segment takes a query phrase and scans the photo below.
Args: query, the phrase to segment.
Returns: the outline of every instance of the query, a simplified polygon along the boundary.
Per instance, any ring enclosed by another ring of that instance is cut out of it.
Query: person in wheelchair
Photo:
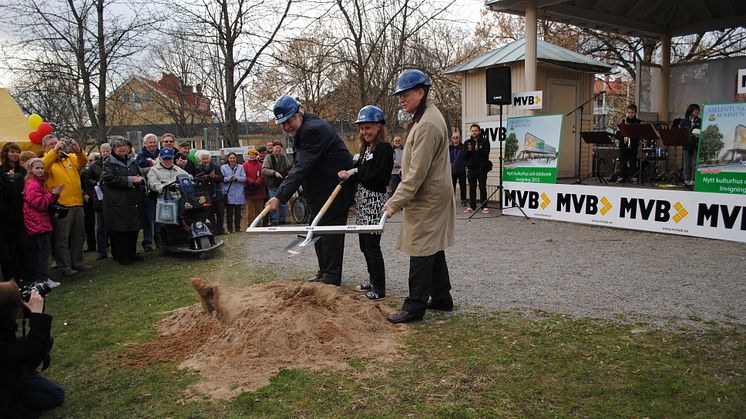
[[[157,195],[161,195],[165,186],[175,183],[178,175],[183,175],[191,177],[185,170],[174,164],[174,153],[173,149],[165,148],[160,150],[158,162],[152,167],[147,176],[149,189]]]
[[[151,193],[157,197],[163,197],[165,187],[175,184],[178,175],[183,175],[191,178],[191,175],[174,163],[174,150],[171,148],[164,148],[160,150],[158,161],[152,166],[147,175],[148,183],[148,187]],[[178,200],[181,195],[177,187],[169,187],[168,189],[173,199]],[[155,240],[158,247],[160,247],[160,234],[161,223],[156,223]]]

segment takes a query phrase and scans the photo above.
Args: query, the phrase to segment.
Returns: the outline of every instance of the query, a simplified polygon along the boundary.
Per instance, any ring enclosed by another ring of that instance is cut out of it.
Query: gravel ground
[[[446,250],[454,300],[459,310],[506,310],[511,309],[540,310],[580,317],[589,316],[647,323],[658,326],[683,324],[705,326],[711,322],[746,324],[746,280],[743,275],[746,252],[746,244],[725,241],[642,232],[509,216],[477,215],[471,220],[457,212],[456,245]],[[314,250],[309,248],[297,256],[287,256],[283,249],[293,237],[285,235],[245,235],[240,239],[249,241],[246,251],[249,258],[262,261],[283,276],[311,276],[317,268]],[[387,274],[387,297],[401,299],[407,295],[408,256],[395,249],[402,216],[398,215],[387,223],[382,242]],[[367,270],[355,235],[347,235],[342,286],[352,287],[367,280]]]

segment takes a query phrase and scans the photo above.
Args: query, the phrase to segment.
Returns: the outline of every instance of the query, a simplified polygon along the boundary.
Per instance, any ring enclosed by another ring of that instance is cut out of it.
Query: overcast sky
[[[451,20],[457,24],[463,24],[473,28],[479,20],[480,16],[480,10],[483,8],[484,0],[455,0],[454,6],[450,10],[450,15],[446,16],[446,19]],[[8,87],[11,79],[10,75],[4,70],[0,68],[0,87]],[[6,27],[0,27],[0,40],[5,40],[10,32],[10,28]],[[7,25],[1,22],[0,25]]]

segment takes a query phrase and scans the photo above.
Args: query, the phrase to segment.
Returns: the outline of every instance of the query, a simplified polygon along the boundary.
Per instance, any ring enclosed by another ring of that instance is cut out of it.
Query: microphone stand
[[[577,176],[577,180],[572,184],[583,184],[581,176],[582,152],[582,142],[580,136],[580,132],[582,131],[583,115],[584,106],[591,102],[601,95],[606,93],[605,90],[600,92],[595,95],[590,99],[583,103],[573,110],[567,113],[565,116],[569,116],[580,110],[580,121],[576,131],[578,136],[578,157]]]

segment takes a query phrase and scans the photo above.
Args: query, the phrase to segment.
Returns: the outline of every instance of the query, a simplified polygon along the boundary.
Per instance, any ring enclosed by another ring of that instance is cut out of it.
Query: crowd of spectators
[[[86,153],[75,140],[49,135],[42,140],[43,153],[40,157],[30,151],[22,151],[18,144],[11,142],[5,144],[0,152],[0,268],[3,280],[15,279],[20,286],[43,282],[52,287],[60,286],[60,281],[94,267],[84,262],[84,252],[96,252],[96,260],[111,258],[124,266],[142,260],[137,247],[140,238],[141,251],[150,252],[160,247],[160,225],[155,222],[156,202],[166,184],[174,183],[177,174],[187,174],[208,184],[212,203],[210,218],[212,232],[216,235],[240,232],[243,219],[251,221],[260,213],[268,197],[264,163],[267,147],[251,148],[245,162],[241,163],[235,153],[228,154],[223,163],[204,150],[192,151],[190,142],[177,143],[173,135],[164,134],[159,142],[156,135],[148,133],[143,139],[143,150],[133,150],[132,144],[124,137],[112,137],[94,152]],[[271,178],[278,179],[293,165],[282,152],[282,144],[273,142],[271,151],[281,166]],[[49,268],[56,269],[61,279],[55,281],[48,278]],[[274,214],[274,224],[286,222],[284,214]]]

